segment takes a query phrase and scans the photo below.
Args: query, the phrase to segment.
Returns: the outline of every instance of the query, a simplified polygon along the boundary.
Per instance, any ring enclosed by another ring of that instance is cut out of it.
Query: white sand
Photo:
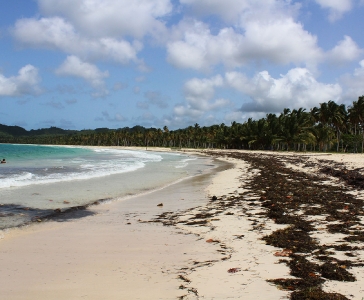
[[[205,251],[195,246],[195,236],[178,234],[176,230],[156,224],[140,224],[137,219],[148,219],[164,211],[183,209],[196,205],[202,204],[206,201],[202,187],[207,177],[201,176],[198,182],[185,181],[157,192],[130,199],[126,201],[105,204],[92,208],[98,215],[63,223],[47,222],[13,230],[0,241],[0,289],[1,299],[169,299],[174,299],[184,293],[178,287],[180,283],[177,277],[177,273],[187,260],[196,259]],[[163,208],[156,206],[161,202],[165,202]]]
[[[326,185],[344,186],[345,185],[336,178],[319,174],[319,167],[306,167],[303,165],[292,164],[288,161],[290,157],[299,157],[303,159],[307,162],[315,163],[319,166],[333,166],[337,163],[343,164],[348,170],[361,169],[361,174],[364,174],[364,154],[330,154],[324,153],[320,154],[300,153],[285,153],[279,152],[279,153],[264,151],[257,152],[263,155],[276,155],[280,157],[283,162],[287,159],[286,166],[293,169],[309,173],[314,173],[326,178]],[[324,291],[332,293],[340,293],[350,299],[362,299],[364,296],[364,271],[363,267],[353,267],[349,270],[356,278],[356,282],[343,282],[328,280],[324,283],[323,288]],[[310,216],[316,219],[316,225],[317,231],[311,234],[312,237],[316,238],[321,245],[338,245],[348,243],[342,239],[347,235],[339,234],[331,234],[326,231],[321,220],[323,216]],[[342,260],[351,260],[363,263],[364,261],[364,254],[362,250],[355,251],[356,259],[350,259],[350,257],[346,256],[341,252],[330,248],[330,251],[337,253],[332,256]],[[364,199],[364,191],[353,188],[347,192],[360,199]],[[361,218],[361,224],[357,230],[363,230],[364,226],[364,218]],[[353,246],[363,247],[363,243],[355,243]],[[328,225],[328,222],[324,222],[324,225]],[[364,200],[363,202],[363,210],[364,208]],[[331,222],[332,224],[336,222]]]
[[[181,224],[171,227],[163,226],[159,223],[139,223],[139,219],[146,221],[161,212],[183,210],[194,207],[180,216],[180,220],[185,220],[198,213],[206,211],[207,197],[239,194],[245,191],[243,182],[248,182],[255,172],[247,171],[249,165],[243,161],[226,159],[235,164],[234,168],[217,173],[210,182],[206,176],[196,180],[183,182],[160,191],[118,202],[103,204],[92,209],[97,215],[62,223],[48,222],[14,230],[4,236],[0,243],[0,298],[9,300],[22,299],[174,299],[183,296],[187,299],[287,299],[288,293],[267,282],[266,279],[289,278],[289,269],[283,264],[277,264],[279,257],[273,256],[278,249],[267,245],[259,238],[285,226],[278,226],[268,219],[254,218],[252,207],[248,208],[252,216],[246,216],[239,210],[228,208],[216,220],[210,219],[208,226],[188,226]],[[354,268],[353,272],[359,281],[351,283],[325,282],[325,291],[342,293],[350,299],[360,299],[364,294],[364,277],[363,268]],[[317,160],[322,158],[346,163],[350,168],[364,167],[363,155],[311,155],[307,159]],[[328,238],[325,232],[318,232],[317,237]],[[178,278],[181,274],[192,282],[187,282]],[[283,156],[298,155],[295,153],[278,153]],[[228,273],[230,268],[237,268],[238,272]],[[219,242],[207,243],[208,238]],[[265,156],[273,152],[260,152]],[[164,207],[156,207],[162,202]],[[163,148],[156,151],[169,151]],[[252,230],[254,226],[260,230]]]

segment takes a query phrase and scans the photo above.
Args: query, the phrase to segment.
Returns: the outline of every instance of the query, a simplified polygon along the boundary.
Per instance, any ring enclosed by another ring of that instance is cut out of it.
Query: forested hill
[[[17,143],[40,144],[44,143],[49,144],[85,144],[85,136],[90,136],[95,137],[109,135],[115,132],[126,132],[130,133],[139,132],[143,133],[148,130],[158,130],[156,129],[147,129],[138,125],[131,128],[128,127],[116,129],[102,128],[78,130],[67,130],[55,127],[27,130],[19,126],[11,126],[0,124],[0,143]],[[97,143],[99,144],[99,139],[97,139]]]
[[[27,131],[27,130],[19,126],[9,126],[0,124],[0,136],[11,136],[15,138],[24,137],[34,137],[44,135],[60,135],[81,134],[104,133],[118,131],[136,132],[137,131],[143,132],[148,129],[138,125],[131,128],[128,127],[116,129],[102,128],[78,130],[67,130],[56,127],[45,128]]]
[[[40,129],[27,131],[27,130],[19,126],[9,126],[1,124],[0,125],[0,135],[9,135],[13,137],[31,136],[44,135],[61,135],[73,133],[76,132],[73,130],[65,130],[60,128],[54,127]]]
[[[0,135],[4,135],[19,136],[27,135],[28,131],[23,128],[18,126],[9,126],[0,124]]]

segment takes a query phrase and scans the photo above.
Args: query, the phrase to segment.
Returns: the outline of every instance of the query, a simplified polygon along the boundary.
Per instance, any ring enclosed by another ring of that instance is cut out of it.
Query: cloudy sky
[[[160,128],[166,125],[171,129],[182,128],[198,123],[202,126],[223,123],[230,125],[232,121],[243,122],[249,118],[264,117],[266,113],[279,113],[285,108],[309,108],[330,100],[349,105],[364,93],[364,0],[91,0],[11,0],[0,3],[0,124],[17,125],[30,129],[55,126],[67,129],[92,129],[101,127],[118,128],[137,125]]]

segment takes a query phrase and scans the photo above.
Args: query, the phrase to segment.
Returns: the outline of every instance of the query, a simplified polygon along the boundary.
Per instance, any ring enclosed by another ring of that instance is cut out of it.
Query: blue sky
[[[21,126],[29,130],[54,126],[66,129],[92,129],[101,127],[118,128],[137,125],[161,128],[166,125],[171,129],[182,128],[198,123],[202,126],[225,123],[229,126],[232,121],[243,122],[250,117],[254,119],[263,117],[268,113],[279,113],[285,108],[310,108],[330,100],[349,105],[364,93],[364,0],[308,0],[304,1],[274,0],[42,0],[13,0],[0,3],[0,124]]]

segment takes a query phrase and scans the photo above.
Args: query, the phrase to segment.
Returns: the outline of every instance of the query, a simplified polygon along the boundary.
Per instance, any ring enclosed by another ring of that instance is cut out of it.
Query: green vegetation
[[[267,114],[265,118],[257,120],[250,119],[243,123],[232,122],[231,127],[224,124],[201,127],[197,124],[183,129],[170,130],[165,125],[163,129],[147,128],[139,126],[116,129],[100,128],[92,130],[65,130],[54,127],[28,131],[21,127],[0,125],[0,143],[50,144],[61,145],[129,146],[188,148],[253,149],[278,150],[311,151],[364,152],[364,95],[347,108],[343,104],[339,105],[332,101],[321,103],[319,107],[312,108],[309,112],[302,108],[290,110],[285,108],[281,114]]]

